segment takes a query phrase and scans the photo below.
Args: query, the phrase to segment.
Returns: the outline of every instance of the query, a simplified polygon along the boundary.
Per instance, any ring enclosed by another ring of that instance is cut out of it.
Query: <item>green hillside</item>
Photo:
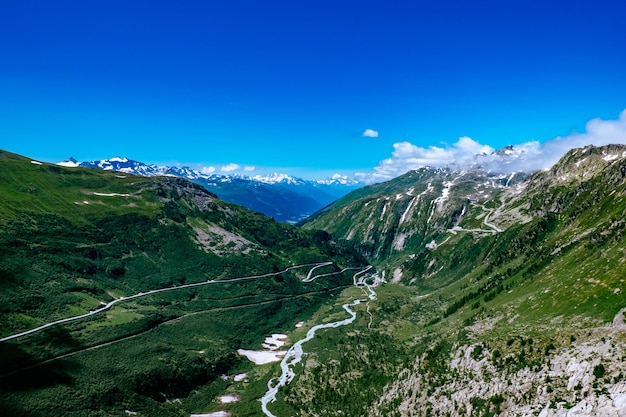
[[[589,415],[625,415],[621,399],[626,398],[623,369],[625,332],[621,310],[626,307],[626,239],[624,235],[626,210],[626,146],[574,149],[549,171],[535,173],[525,180],[506,186],[489,180],[485,174],[424,169],[370,189],[372,194],[351,194],[304,226],[308,228],[323,228],[341,239],[355,241],[394,285],[388,284],[378,289],[379,299],[372,326],[354,330],[362,339],[379,332],[403,349],[389,360],[385,350],[368,351],[368,357],[377,357],[377,364],[359,367],[357,357],[344,357],[344,368],[352,366],[364,372],[379,370],[379,390],[360,389],[367,397],[368,405],[360,408],[361,415],[382,416],[481,415],[564,415],[569,411]],[[300,389],[311,384],[313,373],[330,383],[320,383],[337,404],[331,410],[341,409],[341,393],[360,388],[332,367],[317,367]],[[313,407],[310,412],[322,415],[335,415]],[[337,335],[336,343],[348,343],[349,338]],[[394,245],[403,234],[402,245]]]
[[[341,269],[372,262],[374,299],[354,305],[355,319],[349,326],[325,329],[304,345],[303,361],[293,366],[294,378],[280,390],[269,408],[275,416],[505,416],[626,415],[625,351],[626,271],[626,147],[614,145],[571,150],[552,169],[528,175],[500,176],[483,172],[424,168],[391,181],[358,190],[320,212],[300,228],[281,224],[236,206],[225,204],[197,186],[170,178],[145,179],[98,171],[68,171],[5,153],[2,160],[16,179],[0,183],[3,202],[1,259],[2,335],[6,337],[61,318],[84,314],[114,300],[148,292],[137,298],[122,299],[107,311],[1,343],[0,407],[8,415],[186,415],[219,411],[231,416],[264,416],[259,400],[282,372],[277,363],[256,366],[236,353],[239,348],[255,349],[270,333],[286,333],[289,344],[304,338],[312,326],[345,319],[345,304],[368,297],[364,283],[353,285],[353,271]],[[326,260],[335,261],[317,270],[324,278],[306,282],[310,267],[286,268]],[[269,274],[261,278],[229,282],[230,278]],[[230,404],[219,399],[226,393],[238,400]],[[149,294],[155,288],[175,289]]]
[[[366,264],[364,260],[350,250],[335,244],[326,233],[303,231],[232,204],[226,204],[199,186],[177,178],[143,178],[90,169],[71,169],[35,162],[2,150],[0,162],[0,339],[59,320],[89,313],[117,300],[110,309],[81,319],[57,325],[0,343],[0,409],[3,415],[54,416],[127,415],[124,409],[151,415],[182,415],[218,407],[214,394],[228,387],[220,375],[251,369],[251,362],[237,354],[237,349],[258,346],[268,334],[290,329],[353,282],[348,271],[303,284],[307,269],[290,267],[324,261],[336,262],[320,270],[327,273]],[[134,298],[138,294],[169,288],[175,289]],[[230,282],[232,278],[260,276],[259,278]],[[211,281],[210,285],[182,286]]]

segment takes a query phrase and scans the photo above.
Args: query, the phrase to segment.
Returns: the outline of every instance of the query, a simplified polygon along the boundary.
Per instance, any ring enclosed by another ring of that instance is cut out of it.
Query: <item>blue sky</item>
[[[626,106],[626,4],[622,1],[579,1],[557,2],[514,0],[484,1],[211,1],[18,1],[0,5],[0,148],[53,163],[71,156],[83,161],[120,155],[150,163],[181,164],[219,169],[229,164],[255,168],[256,173],[276,170],[306,177],[377,172],[391,177],[408,168],[405,150],[421,155],[433,149],[456,150],[464,136],[491,148],[537,141],[541,144],[587,130],[586,123],[595,118],[617,122]],[[618,135],[605,140],[626,141],[620,126]],[[393,170],[380,169],[390,159]]]

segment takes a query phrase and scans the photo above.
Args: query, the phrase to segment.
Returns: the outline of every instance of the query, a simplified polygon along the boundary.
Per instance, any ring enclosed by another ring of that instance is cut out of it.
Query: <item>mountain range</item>
[[[372,393],[370,406],[361,411],[368,416],[461,415],[626,416],[626,384],[623,371],[625,331],[624,324],[626,272],[626,145],[574,148],[550,169],[529,174],[501,176],[474,169],[465,170],[421,168],[390,181],[366,187],[349,194],[318,213],[302,226],[312,230],[324,230],[341,240],[352,242],[379,270],[386,280],[402,287],[371,315],[380,315],[381,331],[413,349],[408,361],[396,367],[381,393]],[[317,369],[316,373],[331,385],[342,379],[332,368]]]
[[[471,164],[420,168],[383,183],[363,185],[294,226],[221,200],[205,187],[176,176],[137,176],[125,172],[56,166],[5,152],[0,153],[0,233],[1,339],[122,300],[104,314],[66,323],[1,343],[0,410],[9,415],[269,416],[612,416],[626,416],[626,325],[626,146],[618,145],[572,149],[548,170],[499,174],[483,161],[518,162],[526,156],[512,148],[476,158]],[[267,349],[299,348],[303,353],[286,374],[281,362],[254,364],[236,353],[263,345]],[[275,401],[259,402],[265,393],[274,390]]]
[[[306,180],[283,174],[275,173],[266,176],[224,175],[212,173],[206,174],[189,167],[177,167],[150,165],[120,157],[101,160],[80,162],[71,157],[57,165],[68,167],[82,167],[109,170],[147,177],[162,176],[170,176],[184,178],[201,185],[225,201],[237,204],[262,213],[281,222],[295,223],[305,218],[339,198],[363,185],[358,181],[337,174],[330,178],[319,180]]]

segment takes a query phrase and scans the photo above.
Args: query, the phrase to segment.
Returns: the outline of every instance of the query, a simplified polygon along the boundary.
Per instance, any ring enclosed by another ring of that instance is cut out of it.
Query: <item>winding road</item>
[[[302,282],[308,283],[320,278],[342,273],[346,271],[360,269],[353,276],[353,285],[368,290],[367,298],[358,298],[349,303],[343,304],[342,308],[348,313],[349,317],[338,321],[316,325],[307,331],[306,336],[295,343],[291,346],[280,363],[281,375],[268,382],[268,390],[261,400],[263,413],[269,417],[277,417],[268,408],[268,404],[274,402],[279,389],[292,381],[295,376],[293,368],[297,363],[301,362],[304,353],[302,345],[314,338],[317,331],[321,329],[334,328],[350,324],[355,321],[357,313],[351,308],[367,300],[368,306],[367,311],[370,317],[370,327],[373,317],[369,309],[369,302],[376,299],[376,294],[367,280],[368,276],[364,275],[373,267],[347,267],[335,272],[314,275],[315,271],[320,268],[333,265],[333,262],[319,262],[292,266],[281,271],[259,275],[220,280],[210,280],[171,287],[161,288],[122,297],[113,300],[96,309],[84,314],[53,321],[32,329],[23,332],[0,338],[0,343],[26,336],[43,330],[53,326],[78,320],[104,312],[119,303],[163,292],[220,283],[230,283],[257,279],[279,275],[294,269],[311,267]],[[50,359],[46,362],[73,355],[79,352],[72,352],[60,357]],[[118,341],[111,341],[99,346],[87,348],[89,350],[108,345]],[[132,335],[121,340],[138,336]]]
[[[294,269],[306,267],[312,267],[303,282],[309,282],[318,277],[311,278],[311,274],[315,269],[334,264],[331,262],[320,262],[316,263],[303,264],[290,267],[278,272],[264,274],[245,277],[241,277],[223,280],[210,280],[194,283],[156,289],[145,292],[141,292],[130,296],[123,297],[113,300],[99,308],[84,314],[70,317],[51,322],[23,332],[0,338],[0,343],[15,339],[38,332],[53,326],[78,320],[106,311],[116,304],[126,301],[159,293],[212,284],[229,283],[256,279],[279,275]]]
[[[483,204],[472,203],[473,206],[482,208],[486,213],[483,219],[483,224],[490,229],[466,229],[459,226],[456,226],[450,229],[447,229],[447,232],[455,235],[459,232],[463,232],[485,234],[496,234],[504,231],[498,227],[493,223],[489,222],[489,216],[493,214],[494,209],[487,209]],[[434,240],[426,244],[427,249],[435,250],[446,243],[452,238],[449,235],[444,241],[440,243],[436,243]],[[504,205],[502,203],[501,207]]]

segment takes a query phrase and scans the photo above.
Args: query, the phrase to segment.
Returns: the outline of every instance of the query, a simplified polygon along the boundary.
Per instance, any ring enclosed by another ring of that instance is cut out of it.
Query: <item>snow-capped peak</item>
[[[501,148],[494,152],[495,155],[511,157],[516,157],[522,155],[524,152],[524,150],[520,148],[516,147],[512,145],[508,145],[508,146]]]
[[[302,183],[302,180],[285,174],[275,172],[266,176],[262,176],[258,175],[251,177],[251,179],[260,182],[270,184],[280,183],[293,184],[297,184]]]
[[[58,163],[56,164],[58,165],[66,167],[77,167],[81,164],[72,157],[70,157],[66,160]]]
[[[229,183],[234,181],[255,182],[271,185],[278,184],[285,186],[301,186],[305,185],[339,187],[353,188],[362,184],[362,183],[345,175],[335,174],[329,178],[318,180],[306,180],[286,174],[276,172],[266,175],[256,175],[252,177],[235,173],[230,173],[226,175],[200,171],[186,166],[166,166],[150,165],[123,157],[116,156],[112,158],[85,162],[78,162],[73,158],[69,158],[65,161],[56,164],[67,167],[84,167],[123,172],[129,174],[151,177],[156,176],[172,176],[185,178],[194,181],[199,181],[205,183]]]
[[[351,186],[355,185],[360,184],[360,182],[349,177],[345,175],[337,174],[337,173],[328,178],[315,181],[319,184],[328,185],[344,185]]]

